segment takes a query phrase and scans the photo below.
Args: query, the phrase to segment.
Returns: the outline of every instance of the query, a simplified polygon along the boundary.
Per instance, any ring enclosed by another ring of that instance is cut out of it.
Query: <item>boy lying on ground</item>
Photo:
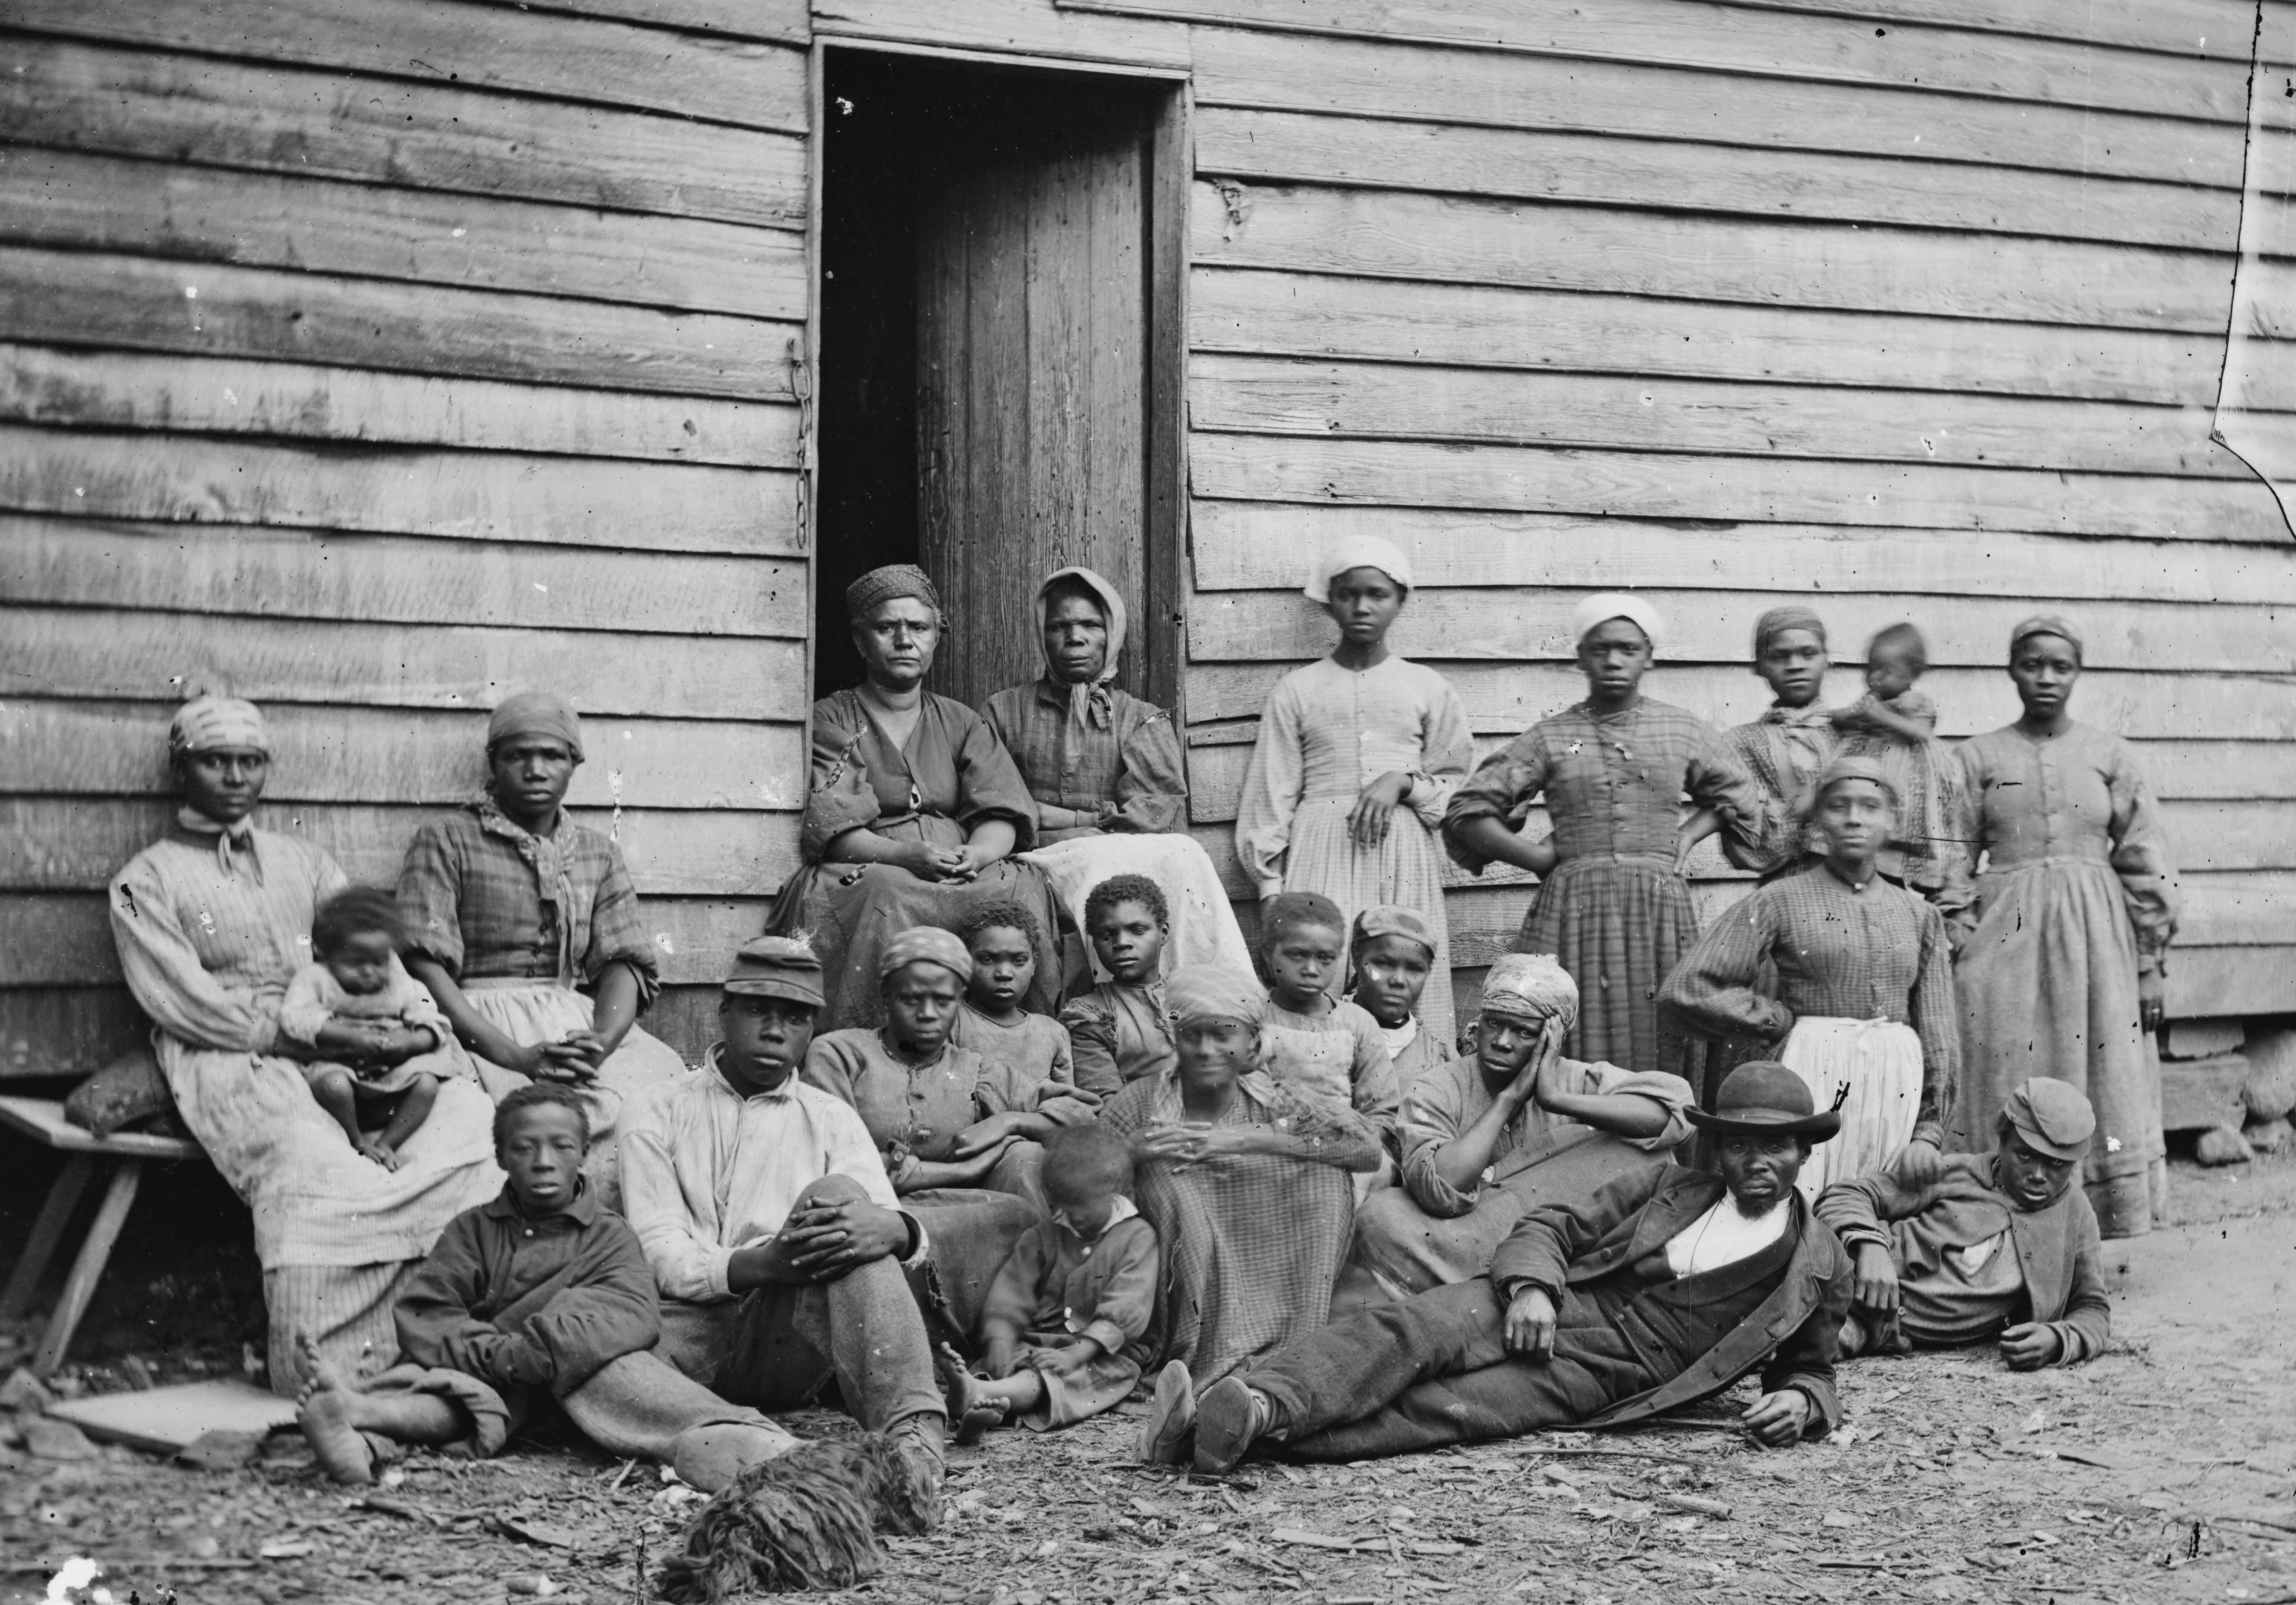
[[[372,1483],[376,1464],[401,1458],[404,1445],[464,1444],[480,1457],[497,1454],[513,1433],[543,1424],[560,1408],[603,1448],[669,1460],[697,1486],[719,1486],[739,1466],[774,1457],[795,1442],[754,1411],[727,1404],[669,1368],[650,1352],[660,1333],[653,1273],[631,1228],[603,1209],[580,1173],[590,1135],[579,1093],[557,1083],[537,1082],[512,1093],[496,1112],[496,1158],[510,1178],[501,1196],[450,1221],[394,1311],[402,1362],[361,1388],[323,1361],[307,1334],[298,1336],[312,1381],[301,1396],[299,1422],[324,1468],[340,1482]]]
[[[2078,1363],[2100,1353],[2109,1337],[2110,1310],[2101,1270],[2099,1223],[2083,1190],[2074,1184],[2096,1122],[2083,1093],[2062,1080],[2034,1077],[2012,1092],[1998,1122],[1998,1147],[1993,1155],[1948,1155],[1935,1179],[1919,1183],[1896,1163],[1875,1175],[1833,1184],[1819,1196],[1815,1212],[1834,1230],[1854,1258],[1856,1304],[1840,1338],[1843,1357],[1998,1340],[2002,1358],[2014,1371]]]

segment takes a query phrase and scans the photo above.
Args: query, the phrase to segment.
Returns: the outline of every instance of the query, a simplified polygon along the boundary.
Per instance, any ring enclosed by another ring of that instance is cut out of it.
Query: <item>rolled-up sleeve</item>
[[[431,822],[419,828],[404,857],[395,893],[406,934],[406,954],[433,960],[451,976],[460,976],[465,951],[460,920],[462,888],[462,859],[442,822]]]
[[[1446,847],[1453,860],[1477,875],[1491,862],[1462,839],[1461,828],[1480,819],[1497,818],[1513,829],[1520,828],[1533,798],[1544,790],[1549,778],[1549,766],[1543,741],[1536,725],[1484,760],[1457,786],[1441,825]]]
[[[1620,1142],[1653,1154],[1675,1149],[1693,1134],[1686,1112],[1695,1102],[1695,1093],[1685,1078],[1671,1073],[1635,1071],[1605,1062],[1587,1063],[1565,1060],[1579,1076],[1581,1095],[1611,1096],[1634,1095],[1647,1098],[1661,1106],[1668,1115],[1668,1125],[1658,1133],[1645,1138],[1610,1133]]]
[[[839,723],[832,716],[832,704],[825,701],[814,705],[810,787],[800,830],[800,855],[808,864],[822,862],[829,844],[849,831],[873,826],[882,812],[861,753],[861,733]]]
[[[1455,1070],[1446,1067],[1423,1075],[1404,1093],[1396,1127],[1404,1156],[1401,1178],[1406,1190],[1423,1211],[1443,1219],[1466,1216],[1474,1207],[1480,1190],[1461,1191],[1445,1181],[1436,1170],[1435,1160],[1444,1146],[1457,1136],[1466,1123]]]

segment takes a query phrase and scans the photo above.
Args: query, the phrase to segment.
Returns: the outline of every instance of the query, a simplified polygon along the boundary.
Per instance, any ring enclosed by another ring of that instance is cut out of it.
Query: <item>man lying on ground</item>
[[[2002,1358],[2014,1371],[2079,1363],[2100,1353],[2109,1336],[2110,1309],[2101,1269],[2099,1224],[2083,1189],[2074,1184],[2095,1125],[2094,1109],[2081,1091],[2061,1080],[2034,1077],[2013,1091],[1997,1122],[1998,1146],[1992,1155],[1948,1155],[1935,1179],[1919,1182],[1897,1163],[1871,1176],[1833,1184],[1819,1196],[1815,1209],[1852,1254],[1856,1304],[1840,1335],[1843,1357],[1998,1340]]]
[[[1833,1135],[1838,1117],[1815,1110],[1808,1087],[1784,1065],[1760,1060],[1738,1067],[1722,1085],[1714,1111],[1690,1110],[1690,1119],[1713,1134],[1718,1175],[1680,1168],[1614,1179],[1584,1201],[1551,1203],[1527,1213],[1496,1254],[1490,1273],[1353,1315],[1294,1339],[1207,1391],[1191,1409],[1189,1388],[1161,1387],[1144,1437],[1152,1459],[1192,1458],[1199,1471],[1226,1471],[1258,1443],[1298,1460],[1349,1461],[1563,1427],[1610,1427],[1647,1421],[1718,1392],[1759,1366],[1763,1391],[1742,1421],[1760,1442],[1782,1447],[1831,1430],[1840,1418],[1833,1376],[1838,1333],[1850,1299],[1851,1267],[1837,1240],[1801,1203],[1793,1183],[1814,1143]]]
[[[670,1461],[701,1486],[717,1486],[734,1465],[773,1457],[794,1442],[754,1411],[729,1405],[666,1366],[650,1352],[660,1333],[652,1273],[630,1227],[603,1209],[581,1170],[591,1140],[581,1093],[559,1083],[536,1082],[510,1093],[495,1114],[496,1159],[510,1178],[499,1197],[450,1221],[394,1309],[402,1362],[360,1388],[344,1379],[304,1333],[298,1338],[311,1381],[302,1393],[298,1420],[321,1463],[339,1482],[372,1483],[375,1464],[401,1458],[404,1445],[464,1444],[480,1456],[496,1454],[512,1436],[564,1413],[603,1448]]]

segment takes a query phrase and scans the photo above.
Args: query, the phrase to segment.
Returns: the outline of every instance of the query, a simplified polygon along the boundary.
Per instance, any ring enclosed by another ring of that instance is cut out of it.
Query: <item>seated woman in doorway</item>
[[[653,946],[640,921],[636,895],[617,845],[603,832],[573,822],[562,802],[585,753],[578,716],[564,697],[544,691],[508,695],[489,717],[486,743],[487,788],[474,802],[422,825],[407,848],[398,886],[409,972],[428,988],[477,1064],[480,1083],[496,1101],[536,1079],[559,1081],[580,1090],[591,1136],[585,1172],[607,1208],[619,1209],[619,1134],[622,1111],[641,1092],[685,1073],[679,1054],[635,1024],[660,990]]]
[[[1808,1084],[1817,1104],[1841,1111],[1841,1135],[1800,1174],[1803,1196],[1812,1201],[1828,1183],[1869,1176],[1890,1166],[1917,1186],[1933,1179],[1940,1167],[1943,1125],[1960,1072],[1960,1042],[1949,948],[1942,917],[1932,905],[1878,874],[1875,859],[1892,832],[1898,800],[1892,772],[1881,759],[1837,755],[1816,782],[1810,817],[1824,848],[1822,862],[1762,887],[1719,916],[1668,977],[1660,1007],[1683,1028],[1718,1037],[1758,1038]],[[1767,995],[1758,987],[1767,974],[1776,978]]]
[[[1585,1200],[1607,1183],[1665,1168],[1691,1131],[1685,1114],[1693,1100],[1687,1081],[1666,1072],[1639,1073],[1562,1058],[1560,1045],[1579,1011],[1578,987],[1551,954],[1506,954],[1495,961],[1483,985],[1475,1050],[1426,1073],[1405,1093],[1398,1128],[1403,1156],[1400,1187],[1373,1194],[1359,1211],[1352,1260],[1393,1295],[1405,1296],[1488,1273],[1493,1254],[1525,1214],[1542,1206]]]
[[[982,705],[981,715],[1014,759],[1036,807],[1037,844],[1023,858],[1045,870],[1072,925],[1084,931],[1086,900],[1094,886],[1118,873],[1144,874],[1166,889],[1170,914],[1168,966],[1218,962],[1249,968],[1248,950],[1210,857],[1186,831],[1186,790],[1179,741],[1170,714],[1113,686],[1128,630],[1128,610],[1114,586],[1091,569],[1071,566],[1049,576],[1039,588],[1034,607],[1046,672],[1034,682],[997,692]],[[1109,979],[1095,964],[1095,980]]]
[[[310,929],[319,904],[348,883],[329,856],[299,839],[254,827],[251,816],[271,774],[270,744],[264,718],[251,703],[208,696],[185,703],[170,725],[168,753],[184,801],[168,831],[128,863],[110,886],[111,921],[128,987],[154,1024],[153,1050],[184,1122],[226,1180],[250,1207],[269,1318],[272,1388],[287,1396],[298,1392],[313,1351],[347,1376],[394,1352],[392,1306],[424,1254],[453,1217],[496,1194],[504,1180],[491,1153],[491,1106],[474,1081],[443,1080],[429,1117],[398,1151],[398,1167],[388,1168],[363,1156],[308,1090],[302,1064],[317,1052],[282,1035],[278,1016],[289,983],[308,958]],[[430,1049],[430,1034],[409,1032],[375,1048],[373,1060],[402,1062]]]
[[[823,963],[827,1000],[823,1024],[832,1030],[881,1022],[880,954],[889,939],[919,926],[960,929],[979,908],[1013,903],[1030,912],[1035,926],[1035,973],[1022,1005],[1031,1012],[1052,1013],[1056,1006],[1060,965],[1050,938],[1058,917],[1045,872],[1012,856],[1036,840],[1037,807],[1004,747],[987,723],[963,704],[923,690],[946,625],[936,590],[922,569],[904,563],[873,569],[847,589],[853,641],[866,667],[863,684],[814,703],[811,790],[800,840],[806,864],[782,891],[769,929],[805,936]]]

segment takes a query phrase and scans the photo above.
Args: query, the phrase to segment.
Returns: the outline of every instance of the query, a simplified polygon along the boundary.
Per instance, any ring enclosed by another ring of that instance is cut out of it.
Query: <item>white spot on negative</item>
[[[184,292],[186,299],[196,299],[199,292],[195,285],[185,285]]]
[[[547,594],[548,587],[545,584],[539,582],[533,582],[533,587],[537,592]]]
[[[668,933],[656,933],[654,939],[658,947],[665,954],[673,954],[675,949]]]

